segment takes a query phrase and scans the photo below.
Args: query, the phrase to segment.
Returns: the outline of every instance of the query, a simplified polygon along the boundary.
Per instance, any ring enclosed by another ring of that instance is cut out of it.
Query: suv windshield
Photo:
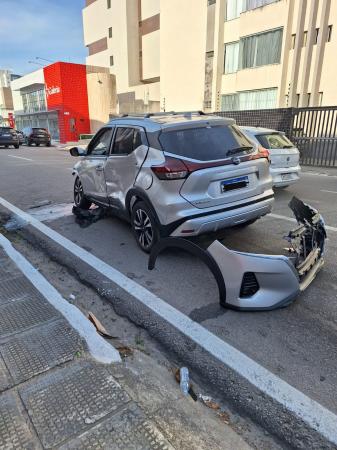
[[[252,143],[246,138],[236,125],[222,126],[210,126],[199,128],[190,128],[182,130],[174,130],[161,133],[159,137],[160,142],[163,147],[164,151],[177,155],[193,159],[204,161],[220,160],[238,154],[243,154],[250,153],[253,149]]]
[[[294,148],[294,145],[292,143],[286,136],[281,133],[272,133],[268,134],[258,135],[256,137],[257,139],[264,148],[269,149],[277,149]]]

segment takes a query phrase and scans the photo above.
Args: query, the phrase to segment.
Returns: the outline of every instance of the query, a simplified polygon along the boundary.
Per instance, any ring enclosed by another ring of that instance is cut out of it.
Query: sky
[[[33,61],[48,65],[48,62],[36,59],[36,57],[44,58],[53,61],[62,61],[80,63],[85,63],[86,49],[83,42],[82,11],[84,0],[0,0],[0,69],[10,69],[17,74],[24,74],[38,69],[39,65],[27,63]]]

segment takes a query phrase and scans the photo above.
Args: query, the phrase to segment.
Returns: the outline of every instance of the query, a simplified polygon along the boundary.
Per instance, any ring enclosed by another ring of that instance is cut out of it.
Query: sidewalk
[[[4,450],[25,449],[119,449],[128,450],[137,449],[178,450],[204,448],[246,450],[250,448],[234,430],[224,423],[219,426],[218,422],[210,420],[200,403],[182,397],[177,384],[172,379],[172,385],[165,385],[159,369],[156,374],[155,383],[151,378],[151,365],[146,356],[137,359],[135,368],[130,365],[131,371],[122,363],[100,364],[91,357],[85,342],[61,315],[23,274],[2,247],[0,242],[0,448]]]

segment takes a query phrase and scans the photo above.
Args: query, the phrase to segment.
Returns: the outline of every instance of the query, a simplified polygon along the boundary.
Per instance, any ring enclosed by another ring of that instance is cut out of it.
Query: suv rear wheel
[[[139,200],[134,206],[132,210],[131,219],[131,223],[134,234],[138,245],[144,252],[149,253],[156,242],[159,240],[160,236],[159,229],[155,218],[152,212],[145,202]]]
[[[74,200],[75,206],[80,208],[83,209],[89,209],[92,203],[85,197],[82,183],[79,177],[76,177],[74,185]]]

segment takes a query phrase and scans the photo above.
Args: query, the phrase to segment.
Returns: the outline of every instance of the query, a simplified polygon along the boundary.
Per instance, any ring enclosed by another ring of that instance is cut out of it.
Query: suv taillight
[[[181,160],[171,157],[166,156],[163,164],[155,166],[151,166],[151,169],[159,179],[164,180],[172,180],[183,179],[188,176],[189,172],[185,164]]]

